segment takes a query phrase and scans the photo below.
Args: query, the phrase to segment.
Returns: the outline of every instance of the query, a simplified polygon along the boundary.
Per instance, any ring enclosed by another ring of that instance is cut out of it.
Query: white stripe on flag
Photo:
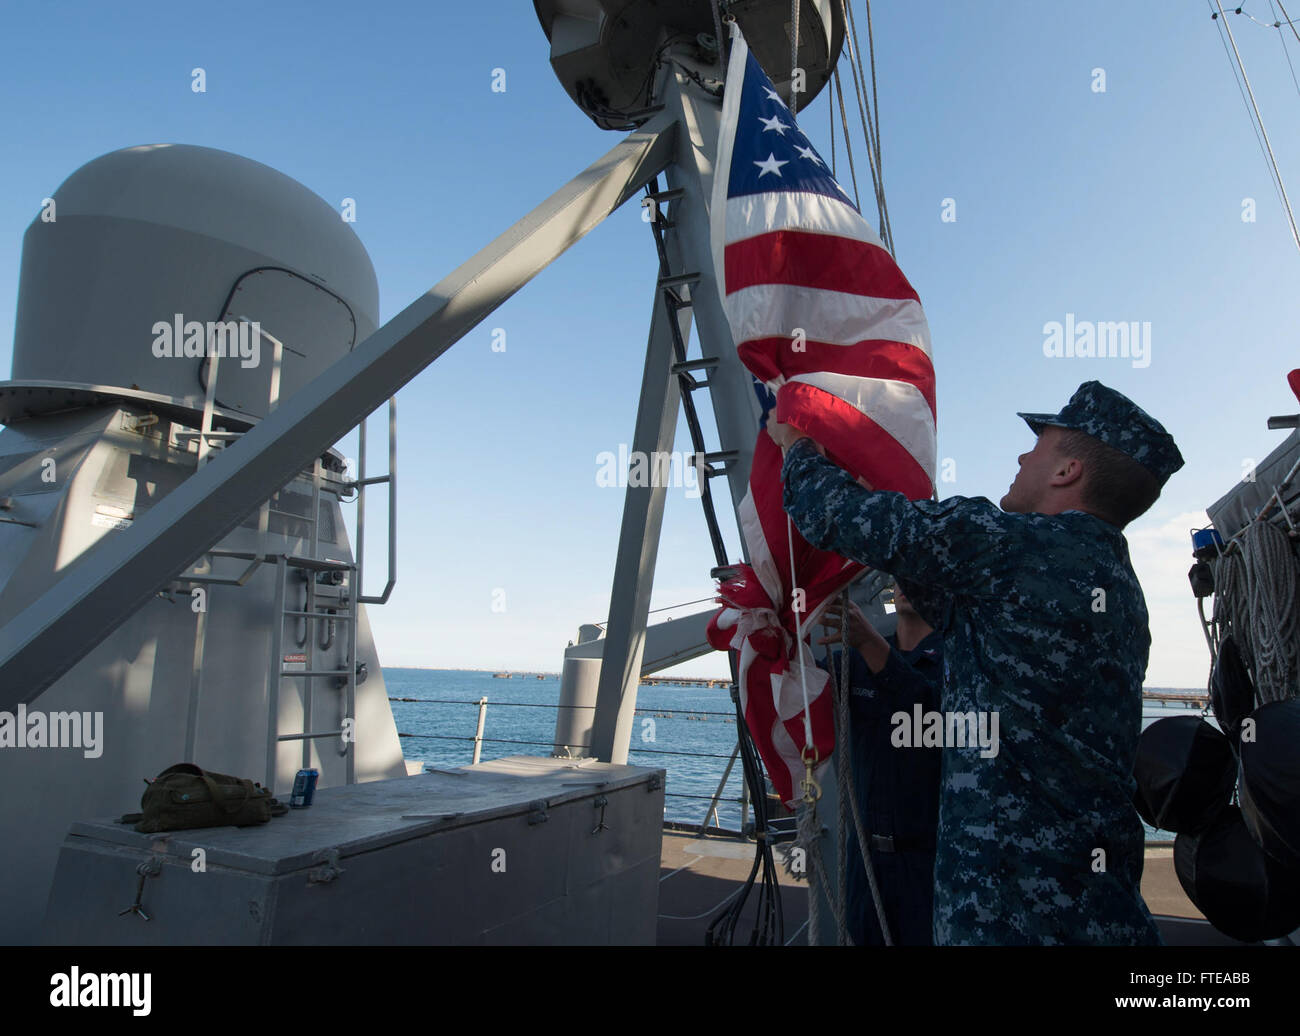
[[[727,198],[744,76],[749,48],[737,22],[732,21],[730,25],[731,50],[726,81],[732,87],[724,90],[719,136],[709,208],[710,230],[710,243],[718,292],[725,299],[725,258]]]
[[[769,740],[781,763],[787,771],[789,784],[792,789],[797,789],[803,777],[800,746],[796,745],[779,719],[775,719],[771,724],[768,731]],[[737,670],[739,695],[742,715],[748,716],[749,704],[749,684],[750,668],[758,656],[749,639],[745,639],[740,650]],[[771,769],[774,761],[764,755],[764,764]],[[761,731],[755,731],[755,735],[761,735]]]
[[[804,777],[804,769],[801,761],[803,746],[797,745],[782,722],[778,720],[771,725],[770,733],[772,746],[787,770],[793,797],[797,798],[800,784]],[[782,674],[774,674],[772,679],[780,680]]]
[[[815,288],[776,284],[759,284],[725,296],[724,308],[737,344],[764,337],[789,337],[793,332],[792,320],[797,318],[808,340],[839,345],[851,345],[871,338],[912,344],[932,356],[928,324],[919,303],[914,300],[883,299]]]
[[[910,453],[934,484],[936,441],[933,415],[922,393],[914,385],[899,381],[858,377],[827,372],[813,372],[791,376],[787,382],[803,382],[828,392],[854,407],[877,424]]]
[[[815,193],[785,191],[746,195],[731,198],[726,201],[726,242],[730,244],[766,233],[791,229],[814,233],[822,233],[856,240],[883,247],[877,233],[851,205],[831,197]]]
[[[828,678],[826,671],[814,665],[801,666],[799,662],[792,660],[785,672],[772,675],[773,693],[773,703],[779,719],[784,722],[800,716],[804,711],[803,685],[801,681],[801,669],[803,679],[807,681],[808,703],[814,702],[825,689]]]

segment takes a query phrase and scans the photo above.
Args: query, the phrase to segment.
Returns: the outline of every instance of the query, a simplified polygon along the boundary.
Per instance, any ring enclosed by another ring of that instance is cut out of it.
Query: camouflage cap
[[[1119,451],[1150,470],[1163,486],[1170,476],[1185,464],[1173,439],[1162,425],[1122,394],[1095,380],[1081,385],[1059,414],[1018,413],[1036,434],[1048,425],[1080,431]]]

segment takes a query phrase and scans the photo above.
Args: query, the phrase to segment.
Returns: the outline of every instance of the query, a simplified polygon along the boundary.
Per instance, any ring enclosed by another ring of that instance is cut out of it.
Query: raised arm
[[[955,593],[980,595],[995,592],[998,571],[1012,555],[1018,538],[1016,520],[983,498],[952,497],[942,501],[910,501],[900,493],[865,489],[852,476],[819,454],[811,439],[801,438],[788,447],[783,466],[783,506],[808,543],[916,584]]]

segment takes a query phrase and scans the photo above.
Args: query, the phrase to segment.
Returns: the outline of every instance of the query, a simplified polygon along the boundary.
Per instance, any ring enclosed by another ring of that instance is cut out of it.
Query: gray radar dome
[[[11,382],[0,384],[0,418],[9,422],[108,395],[144,398],[182,412],[202,407],[214,351],[217,355],[215,402],[221,414],[251,422],[266,415],[274,392],[273,357],[280,342],[279,401],[287,398],[371,334],[378,325],[378,283],[369,255],[350,225],[329,203],[295,180],[261,163],[216,149],[175,143],[126,148],[101,156],[76,170],[56,191],[24,235]]]

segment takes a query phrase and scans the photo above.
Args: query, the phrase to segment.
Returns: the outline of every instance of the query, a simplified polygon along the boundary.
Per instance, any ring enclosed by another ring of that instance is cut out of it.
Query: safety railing
[[[738,836],[747,829],[750,802],[747,789],[741,780],[742,795],[728,797],[723,793],[738,756],[736,750],[729,753],[706,752],[681,749],[644,748],[633,746],[629,751],[634,754],[668,757],[727,760],[725,769],[719,766],[721,776],[715,792],[710,795],[665,791],[665,797],[708,802],[702,822],[685,825],[703,832],[707,830]],[[470,706],[478,708],[474,735],[427,734],[398,731],[401,739],[470,742],[470,763],[480,763],[483,744],[517,745],[527,747],[554,748],[554,742],[514,738],[486,737],[485,730],[488,699],[485,695],[477,700],[390,696],[390,702]],[[635,710],[635,716],[654,718],[683,718],[687,721],[718,722],[735,725],[735,713],[728,711],[684,709],[646,708]],[[536,703],[499,701],[492,704],[499,708],[585,709],[591,711],[595,707],[541,702]],[[720,806],[734,804],[741,809],[740,831],[722,828],[718,812]],[[670,787],[673,779],[672,768],[665,761]],[[680,822],[665,820],[669,825]]]
[[[686,750],[632,747],[629,752],[669,757],[727,760],[725,767],[721,766],[716,790],[710,795],[665,791],[665,796],[678,799],[707,802],[702,821],[686,823],[665,819],[665,825],[738,836],[748,830],[749,791],[742,779],[740,797],[723,794],[738,757],[736,749],[729,754]],[[486,737],[485,732],[488,699],[485,695],[477,700],[390,696],[390,702],[477,706],[477,719],[474,735],[424,734],[399,731],[399,737],[414,740],[432,740],[471,743],[471,764],[480,763],[483,744],[515,745],[533,748],[553,748],[554,741]],[[637,716],[655,718],[671,718],[684,717],[688,720],[719,721],[735,725],[735,714],[729,711],[681,709],[645,708],[634,711]],[[1203,694],[1169,691],[1146,691],[1144,695],[1144,706],[1168,706],[1181,704],[1189,708],[1207,709]],[[493,705],[504,708],[538,708],[556,711],[563,708],[580,708],[590,710],[594,707],[541,702],[533,703],[497,701]],[[729,830],[722,827],[717,809],[725,805],[737,805],[741,810],[740,830]],[[1166,845],[1167,840],[1158,836],[1148,840],[1148,845]],[[673,773],[670,767],[665,763],[671,785]]]

